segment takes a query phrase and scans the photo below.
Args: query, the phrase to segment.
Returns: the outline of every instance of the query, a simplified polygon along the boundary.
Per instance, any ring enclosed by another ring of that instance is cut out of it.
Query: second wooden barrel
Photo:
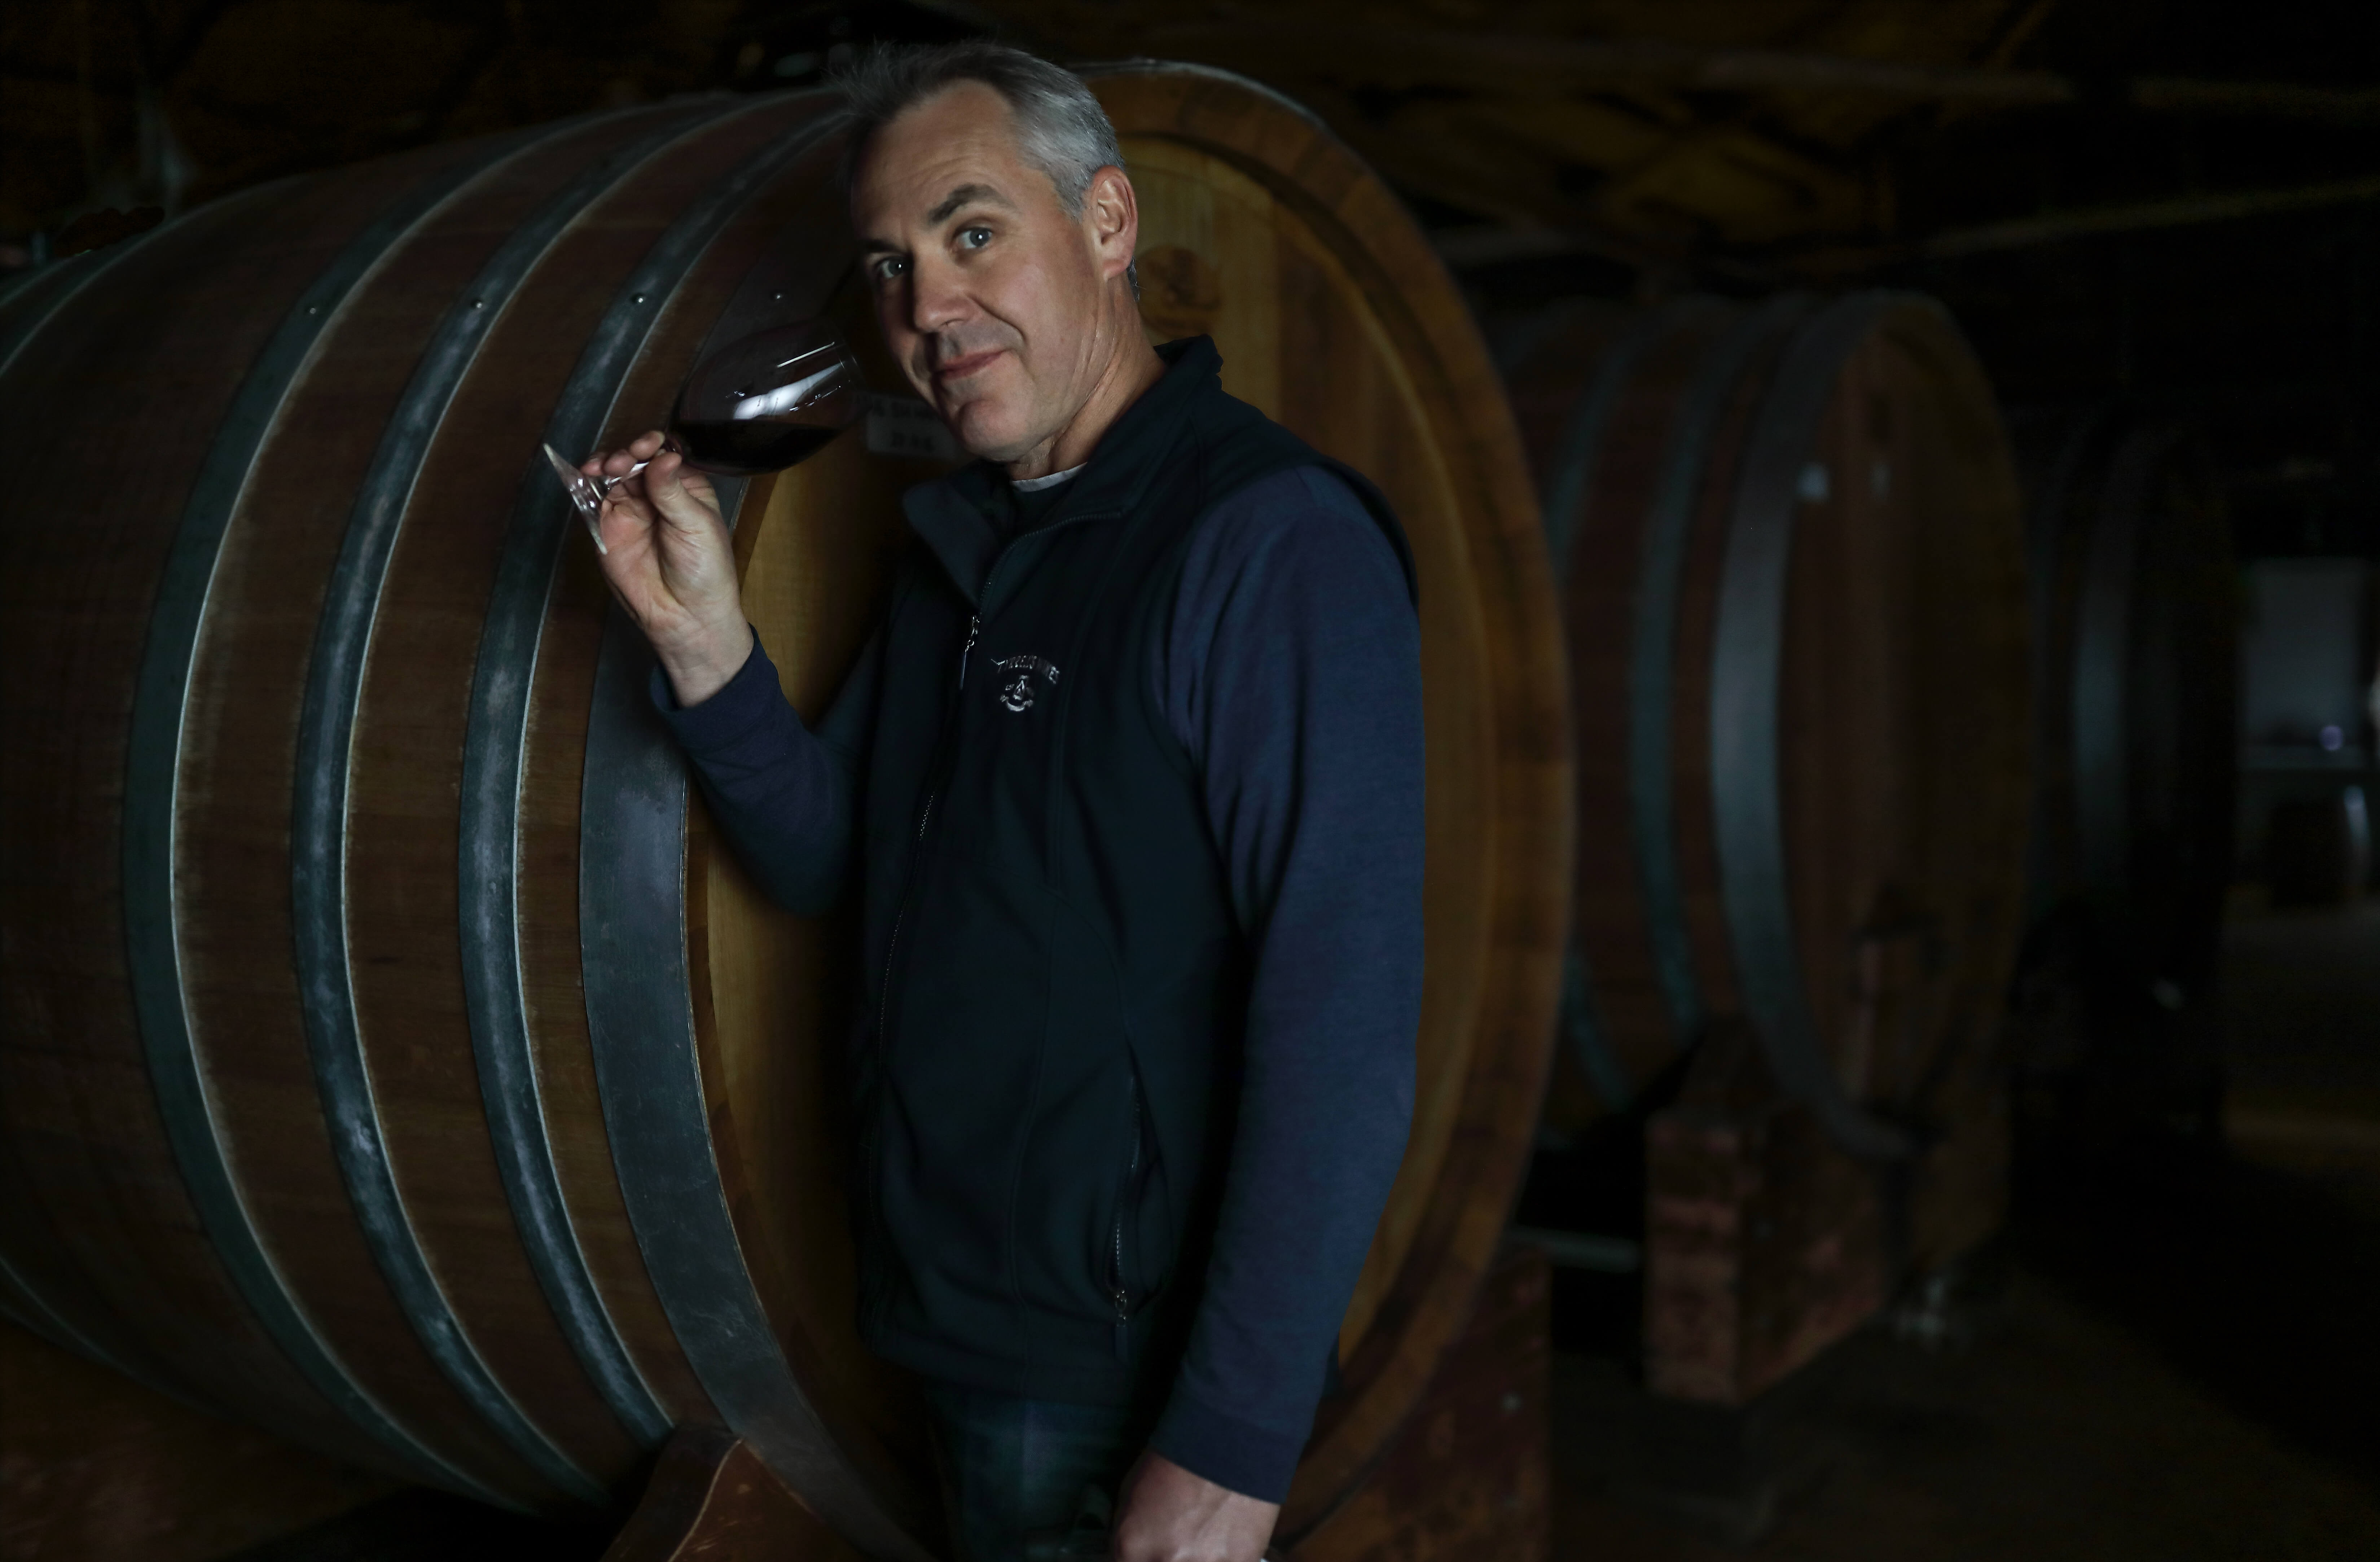
[[[2186,997],[2204,996],[2215,978],[2223,901],[2232,872],[2238,732],[2238,579],[2225,498],[2185,425],[2112,406],[2015,414],[2011,420],[2029,508],[2028,540],[2035,638],[2038,767],[2029,893],[2036,918],[2077,899],[2095,902],[2103,919],[2121,921],[2139,987],[2163,983]]]
[[[2187,424],[2115,404],[2014,412],[2010,419],[2028,502],[2039,757],[2029,871],[2030,928],[2019,983],[2015,1035],[2022,1132],[2067,1149],[2108,1154],[2180,1130],[2206,1136],[2221,1132],[2221,1023],[2214,1000],[2225,899],[2232,873],[2236,774],[2239,587],[2224,495]]]
[[[703,349],[785,317],[837,316],[894,392],[853,265],[827,94],[674,101],[256,188],[42,274],[0,303],[0,421],[59,481],[7,500],[0,596],[0,1304],[32,1328],[194,1401],[355,1461],[522,1508],[602,1504],[674,1424],[723,1422],[861,1554],[920,1558],[941,1545],[916,1402],[856,1342],[836,1061],[852,982],[847,928],[770,909],[715,841],[645,694],[649,654],[615,614],[539,442],[577,453],[658,423]],[[1520,446],[1482,344],[1424,238],[1377,179],[1309,116],[1249,83],[1196,69],[1127,67],[1099,79],[1140,188],[1152,331],[1214,333],[1230,387],[1379,481],[1404,516],[1420,570],[1428,741],[1427,952],[1417,1124],[1342,1341],[1347,1388],[1326,1405],[1284,1518],[1285,1540],[1314,1531],[1388,1442],[1465,1318],[1527,1153],[1557,995],[1571,796],[1559,623]],[[785,478],[729,486],[747,605],[801,709],[817,712],[868,634],[904,533],[897,493],[931,474],[890,422],[849,434]]]
[[[1507,337],[1504,368],[1538,477],[1567,627],[1578,751],[1576,909],[1562,1023],[1566,1044],[1548,1121],[1559,1130],[1623,1107],[1718,1021],[1748,1023],[1779,1086],[1809,1105],[1839,1145],[1865,1156],[1899,1156],[1917,1147],[1945,1074],[1997,1027],[2022,922],[2030,731],[2022,511],[1996,406],[1967,345],[1939,306],[1912,294],[1865,293],[1828,299],[1792,294],[1753,304],[1694,297],[1644,310],[1585,301],[1556,309]]]

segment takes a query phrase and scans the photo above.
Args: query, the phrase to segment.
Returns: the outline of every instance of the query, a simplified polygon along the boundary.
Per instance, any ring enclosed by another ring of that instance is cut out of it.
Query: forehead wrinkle
[[[972,202],[981,201],[1013,211],[1015,207],[993,186],[978,182],[957,186],[926,215],[923,226],[936,227],[963,207]],[[890,253],[898,251],[902,247],[900,243],[891,239],[870,236],[859,240],[861,250],[870,253]]]
[[[926,215],[927,225],[940,224],[966,204],[980,201],[1014,210],[1014,204],[991,186],[980,183],[967,183],[955,188]]]

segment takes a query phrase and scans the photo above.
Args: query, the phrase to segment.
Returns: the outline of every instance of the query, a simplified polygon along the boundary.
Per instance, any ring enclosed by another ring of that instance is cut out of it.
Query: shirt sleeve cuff
[[[750,653],[733,678],[707,699],[688,708],[678,704],[664,672],[657,665],[650,674],[648,693],[685,750],[696,757],[729,746],[745,737],[771,714],[773,706],[782,701],[778,673],[754,630]]]
[[[1285,1498],[1306,1439],[1305,1433],[1291,1435],[1266,1428],[1215,1411],[1178,1385],[1149,1442],[1152,1451],[1207,1481],[1260,1501],[1281,1504]]]

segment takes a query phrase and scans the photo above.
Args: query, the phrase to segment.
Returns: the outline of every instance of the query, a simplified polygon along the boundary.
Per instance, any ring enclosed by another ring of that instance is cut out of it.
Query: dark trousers
[[[1121,1485],[1145,1446],[1153,1418],[1137,1410],[1026,1399],[929,1381],[927,1385],[953,1547],[962,1562],[1091,1562],[1110,1556],[1110,1528]]]

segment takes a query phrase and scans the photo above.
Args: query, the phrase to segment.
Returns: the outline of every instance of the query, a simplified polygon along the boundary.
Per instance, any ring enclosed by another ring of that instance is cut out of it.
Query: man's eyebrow
[[[927,226],[937,226],[966,205],[978,200],[1014,211],[1014,205],[994,187],[979,183],[970,183],[954,188],[927,214]],[[859,239],[859,248],[863,254],[897,254],[903,249],[902,244],[895,240],[870,236]]]
[[[927,215],[928,225],[935,225],[943,222],[963,207],[972,202],[980,201],[1013,209],[1013,204],[993,187],[977,182],[956,187]]]

